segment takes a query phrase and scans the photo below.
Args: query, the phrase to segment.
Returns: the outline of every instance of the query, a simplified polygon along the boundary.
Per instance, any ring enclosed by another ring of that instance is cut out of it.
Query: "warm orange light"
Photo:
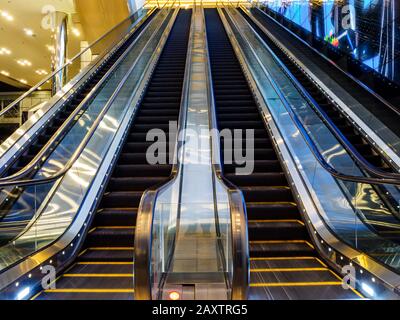
[[[169,299],[172,300],[179,300],[180,298],[180,293],[176,291],[173,291],[169,293]]]

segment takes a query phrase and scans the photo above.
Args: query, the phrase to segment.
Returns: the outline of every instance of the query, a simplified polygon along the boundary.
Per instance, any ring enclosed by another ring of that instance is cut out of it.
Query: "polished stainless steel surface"
[[[136,274],[135,290],[137,299],[163,298],[162,289],[179,288],[180,283],[193,283],[195,292],[208,292],[205,287],[216,290],[214,295],[201,294],[203,298],[226,299],[229,295],[234,299],[243,299],[247,298],[248,272],[248,258],[247,227],[242,197],[233,186],[229,190],[216,175],[214,164],[219,167],[219,139],[211,139],[209,132],[213,128],[211,119],[214,112],[212,90],[206,42],[204,13],[201,7],[195,7],[190,35],[178,132],[183,134],[178,140],[178,146],[175,151],[175,160],[173,174],[169,183],[156,190],[150,190],[142,197],[136,229],[135,276]],[[167,221],[169,237],[164,237],[154,232],[154,228],[159,228],[160,221]],[[232,258],[235,264],[243,268],[233,269]]]
[[[192,30],[191,47],[190,66],[188,94],[188,107],[185,130],[183,137],[185,145],[182,151],[182,160],[183,164],[181,176],[182,186],[179,203],[179,210],[176,228],[177,232],[171,266],[166,277],[165,286],[170,284],[175,274],[179,274],[179,282],[184,283],[198,283],[219,284],[225,287],[225,275],[223,271],[224,266],[219,265],[226,263],[221,256],[219,241],[226,242],[224,230],[218,235],[217,228],[223,229],[227,222],[225,217],[219,218],[220,226],[216,225],[216,219],[221,210],[226,210],[226,208],[215,208],[217,204],[223,207],[223,203],[218,203],[218,193],[225,190],[214,190],[212,174],[208,113],[209,102],[208,98],[207,75],[207,57],[205,49],[205,26],[202,8],[195,6],[193,10]],[[203,273],[218,275],[213,278],[202,275]],[[227,291],[218,299],[227,299]]]

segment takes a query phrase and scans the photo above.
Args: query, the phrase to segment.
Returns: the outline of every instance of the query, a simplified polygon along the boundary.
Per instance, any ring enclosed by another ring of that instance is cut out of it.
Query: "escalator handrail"
[[[73,165],[85,148],[87,144],[95,133],[97,128],[110,108],[112,106],[120,91],[129,77],[141,56],[145,51],[149,42],[155,37],[156,32],[154,32],[148,40],[135,60],[132,64],[129,69],[121,80],[117,87],[114,91],[112,95],[95,120],[85,136],[65,166],[57,173],[51,176],[43,178],[35,179],[30,179],[15,181],[16,180],[10,181],[0,182],[0,188],[15,186],[22,187],[20,186],[40,185],[48,183],[57,180],[66,174]],[[134,43],[130,44],[133,45]]]
[[[57,238],[57,240],[55,240],[50,244],[46,245],[45,247],[41,248],[37,251],[35,252],[39,252],[46,249],[47,248],[51,247],[54,243],[60,239],[61,238]],[[4,274],[3,273],[11,268],[14,268],[16,265],[16,263],[13,264],[3,269],[0,273]],[[151,38],[148,41],[142,51],[138,56],[139,58],[146,48],[147,44],[148,43],[154,38],[154,34],[158,33],[155,31]],[[148,67],[146,67],[146,69],[143,73],[139,82],[146,81],[146,79],[143,79],[143,75],[147,74],[149,72],[147,71]],[[132,102],[134,97],[132,96],[129,101],[128,104],[130,105]],[[152,53],[152,57],[154,57],[154,55],[157,55],[157,50],[156,50]],[[58,247],[56,249],[59,253],[62,250]],[[138,93],[136,93],[136,96],[138,97],[141,95]],[[37,220],[40,216],[40,213],[35,219]],[[101,198],[96,198],[96,202],[99,199]],[[61,235],[61,236],[65,235],[67,231],[65,233]],[[23,231],[23,233],[18,236],[20,236],[25,233]],[[135,62],[133,65],[137,64],[135,60]],[[168,9],[171,10],[172,6]],[[77,232],[77,234],[79,238],[79,234]],[[20,267],[18,271],[19,273],[20,271]],[[165,20],[167,18],[164,18],[164,22]],[[95,208],[95,203],[93,205]],[[165,16],[168,17],[168,14]],[[127,71],[129,72],[130,71],[131,73],[131,70]],[[149,59],[153,59],[155,58],[151,58]],[[70,228],[71,226],[67,227]],[[75,221],[71,222],[74,223],[74,222]],[[29,255],[32,256],[32,254]]]
[[[119,27],[130,20],[134,17],[135,13],[134,13],[116,25],[88,46],[66,62],[65,64],[57,69],[40,81],[30,89],[11,103],[5,108],[0,111],[0,117],[19,104],[23,100],[40,87],[44,85],[46,82],[50,80],[65,68],[72,64],[76,60],[80,58],[81,56],[106,37]],[[132,33],[132,29],[127,31],[125,35],[123,35],[122,39],[118,41],[119,42],[112,47],[119,47],[124,40]],[[150,16],[156,9],[154,6],[143,18]],[[104,57],[109,53],[105,52],[104,54],[98,61]],[[89,68],[86,73],[86,74],[90,72],[91,68]]]
[[[252,47],[248,42],[248,40],[244,38],[257,60],[258,60],[261,67],[271,83],[275,91],[283,104],[302,135],[317,161],[319,162],[321,166],[333,176],[341,180],[361,183],[382,185],[387,184],[399,186],[400,184],[400,179],[397,178],[398,174],[393,177],[392,176],[388,177],[383,174],[384,177],[375,177],[377,176],[367,177],[350,175],[339,172],[328,163],[326,161],[313,140],[296,114],[295,114],[286,98],[282,93],[275,81],[262,63]],[[368,167],[372,166],[367,162],[369,166],[364,168],[362,160],[360,160],[361,167],[370,173],[374,171]],[[260,40],[269,49],[258,34],[254,30],[250,24],[249,26]],[[346,145],[350,153],[354,147]],[[347,139],[345,137],[342,143],[346,143]],[[357,158],[355,154],[353,158]]]
[[[220,150],[220,141],[219,137],[211,137],[212,168],[214,176],[220,181],[222,186],[226,189],[229,198],[230,218],[232,241],[231,245],[233,265],[233,275],[231,287],[232,291],[231,296],[232,300],[246,300],[248,295],[248,290],[250,281],[249,252],[248,239],[247,216],[244,197],[242,191],[223,176],[222,161]],[[207,84],[209,99],[209,127],[213,132],[217,132],[218,128],[212,77],[211,70],[211,65],[207,35],[206,30],[206,47],[208,71],[207,74]]]
[[[378,177],[384,179],[390,179],[400,184],[400,173],[387,172],[377,168],[369,163],[348,140],[332,121],[326,113],[309,93],[305,89],[293,75],[284,64],[269,47],[258,34],[249,24],[256,35],[261,41],[280,67],[300,92],[302,96],[306,99],[311,107],[316,111],[319,116],[336,138],[360,167],[374,177]],[[248,14],[247,10],[243,10],[247,16],[263,30],[262,26],[250,15]]]
[[[333,61],[320,52],[305,41],[299,37],[299,36],[292,32],[284,26],[279,24],[276,20],[271,17],[265,12],[258,7],[255,8],[272,21],[276,24],[283,28],[287,31],[294,36],[305,45],[334,67],[343,74],[350,79],[360,86],[375,98],[379,100],[383,104],[394,112],[400,117],[400,110],[397,108],[378,93],[374,91],[362,82],[349,73],[344,70]]]
[[[147,28],[147,27],[142,30],[138,36],[126,50],[121,55],[118,59],[106,73],[79,104],[58,129],[56,133],[52,136],[36,155],[27,165],[17,172],[9,176],[0,178],[0,187],[3,186],[2,183],[11,182],[16,183],[16,180],[28,175],[33,171],[38,169],[38,166],[46,161],[46,156],[52,152],[54,147],[69,129],[70,124],[74,123],[82,110],[84,110],[87,104],[91,102],[93,97],[95,97],[101,87],[107,80],[110,75],[117,69],[124,58],[128,55],[131,48],[139,41],[141,36]],[[151,14],[144,16],[131,30],[131,33],[135,32],[151,15]]]
[[[154,219],[157,200],[159,194],[173,185],[180,177],[183,164],[179,159],[179,153],[185,142],[180,140],[180,133],[184,130],[186,122],[188,108],[189,80],[191,53],[192,49],[190,45],[188,48],[185,65],[184,81],[182,87],[180,110],[178,121],[177,134],[171,173],[167,181],[155,186],[148,188],[142,195],[137,214],[135,233],[135,259],[134,263],[135,285],[135,299],[140,300],[153,300],[152,289],[153,285],[151,281],[152,259],[152,249],[153,235]],[[167,255],[168,259],[172,260],[172,253],[175,245],[171,245],[170,251]],[[191,24],[190,35],[187,43],[191,43],[192,33],[192,22]],[[176,1],[172,4],[173,7]]]

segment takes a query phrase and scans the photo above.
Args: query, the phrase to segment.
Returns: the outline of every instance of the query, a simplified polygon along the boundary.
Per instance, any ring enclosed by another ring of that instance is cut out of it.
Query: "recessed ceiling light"
[[[55,51],[55,47],[52,45],[48,45],[50,44],[46,45],[47,49],[51,52],[54,53]]]
[[[10,55],[11,53],[12,52],[8,49],[3,47],[1,48],[0,49],[0,55]]]
[[[35,71],[37,74],[42,75],[46,75],[49,73],[47,71],[42,69],[39,69]]]
[[[4,19],[5,19],[9,21],[13,21],[14,19],[15,18],[6,11],[1,11],[0,9],[1,15]]]
[[[0,73],[3,75],[8,77],[9,75],[10,77],[10,73],[4,70],[3,69]]]
[[[19,81],[24,84],[27,84],[27,80],[23,79],[20,79]]]
[[[31,66],[32,64],[31,62],[25,59],[20,59],[16,61],[18,62],[17,63],[21,65],[22,66]]]
[[[31,29],[25,28],[23,29],[26,35],[29,36],[33,36],[35,35],[33,30]]]
[[[72,28],[72,31],[75,36],[79,37],[81,34],[79,30],[80,29],[75,28]]]

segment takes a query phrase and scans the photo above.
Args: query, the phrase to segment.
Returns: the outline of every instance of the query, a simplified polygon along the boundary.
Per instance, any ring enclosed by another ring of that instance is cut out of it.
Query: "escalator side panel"
[[[223,165],[225,177],[241,189],[245,197],[248,223],[251,270],[249,299],[317,299],[358,298],[354,292],[341,289],[342,279],[320,261],[308,234],[279,161],[268,132],[264,125],[261,115],[219,16],[216,9],[205,9],[208,41],[217,117],[219,130],[227,129],[250,128],[256,129],[255,158],[255,171],[249,175],[235,175],[235,165]],[[246,101],[239,103],[226,103],[226,101]],[[245,116],[241,110],[246,109]]]
[[[147,163],[146,156],[147,145],[146,134],[151,129],[168,127],[169,121],[178,121],[184,76],[191,18],[191,10],[183,10],[179,12],[154,72],[124,145],[98,209],[90,230],[85,240],[83,250],[74,263],[57,281],[55,290],[46,290],[39,294],[35,299],[71,299],[78,300],[89,299],[122,300],[134,298],[133,280],[134,238],[137,210],[143,192],[150,187],[165,182],[170,175],[172,167],[170,164],[161,164],[151,165]]]

